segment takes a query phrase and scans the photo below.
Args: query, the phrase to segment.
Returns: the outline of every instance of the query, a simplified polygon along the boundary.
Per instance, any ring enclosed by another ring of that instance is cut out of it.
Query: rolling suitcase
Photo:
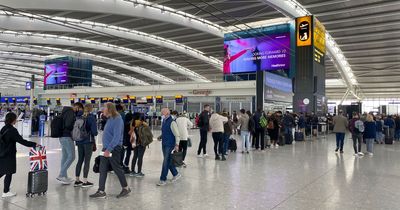
[[[35,148],[31,148],[29,155],[30,157],[30,164],[31,166],[30,171],[28,174],[28,184],[26,197],[32,197],[35,195],[45,195],[48,189],[48,177],[47,164],[46,151],[45,147],[39,147]]]
[[[232,152],[236,152],[237,148],[237,144],[235,139],[231,138],[232,139],[229,139],[228,149]]]
[[[295,132],[295,141],[304,141],[304,133],[302,132]]]
[[[385,144],[393,144],[394,139],[391,135],[390,137],[389,128],[390,127],[384,127],[385,137],[384,136],[385,140]]]
[[[289,144],[288,145],[292,144],[293,140],[293,138],[292,133],[288,133],[290,134],[285,134],[285,144]]]
[[[278,145],[280,146],[284,146],[285,144],[285,136],[283,135],[279,135],[278,140]]]

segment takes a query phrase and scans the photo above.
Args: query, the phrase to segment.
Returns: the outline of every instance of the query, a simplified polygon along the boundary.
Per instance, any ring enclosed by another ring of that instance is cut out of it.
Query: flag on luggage
[[[46,150],[45,147],[38,147],[36,148],[31,148],[30,151],[29,155],[30,157],[30,167],[31,165],[30,171],[47,170],[48,165],[47,164]]]

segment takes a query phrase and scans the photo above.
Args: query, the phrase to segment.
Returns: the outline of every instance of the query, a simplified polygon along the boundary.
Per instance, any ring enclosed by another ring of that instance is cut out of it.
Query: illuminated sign
[[[151,96],[146,96],[146,99],[147,103],[153,103],[153,97]]]
[[[75,103],[75,98],[70,98],[70,101],[71,105]]]
[[[27,90],[31,90],[32,88],[32,82],[26,82],[25,89]]]
[[[314,29],[314,34],[313,41],[314,47],[324,54],[326,53],[326,36],[325,38],[326,31],[324,26],[315,18],[314,19],[314,25],[313,23]]]
[[[162,104],[163,102],[163,96],[156,96],[156,103],[158,104]]]
[[[296,19],[296,34],[297,46],[311,46],[311,16],[306,16],[304,17],[300,17]]]
[[[129,97],[131,104],[135,104],[136,102],[136,97],[135,96],[131,96]]]
[[[176,95],[175,98],[175,102],[178,104],[183,103],[183,96],[181,95]]]

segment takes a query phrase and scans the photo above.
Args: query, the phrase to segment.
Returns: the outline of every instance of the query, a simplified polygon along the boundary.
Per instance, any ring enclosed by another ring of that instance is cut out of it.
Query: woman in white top
[[[188,141],[188,128],[191,128],[193,125],[193,123],[185,116],[181,114],[176,120],[176,121],[180,135],[179,150],[181,152],[183,152],[183,161],[184,161],[187,153]],[[186,167],[186,163],[184,162],[182,167]],[[175,111],[172,113],[177,115],[177,111],[176,113],[174,113]]]

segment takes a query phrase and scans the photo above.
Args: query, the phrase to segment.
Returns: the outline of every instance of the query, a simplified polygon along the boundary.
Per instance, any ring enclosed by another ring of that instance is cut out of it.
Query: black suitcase
[[[236,140],[231,138],[232,139],[229,139],[228,149],[232,152],[236,152],[237,148],[237,145]]]
[[[285,139],[284,135],[279,135],[278,140],[278,145],[280,146],[284,146],[285,144]]]
[[[285,134],[285,144],[289,144],[288,145],[292,144],[293,140],[293,135],[291,134]]]
[[[26,196],[28,197],[32,197],[35,195],[45,195],[48,189],[48,171],[46,170],[37,170],[39,171],[35,171],[29,172],[28,177],[28,187]]]
[[[388,127],[384,127],[385,139],[385,144],[393,144],[394,139],[391,135],[390,137],[389,129]]]
[[[295,132],[295,141],[304,141],[304,133],[302,132]]]

